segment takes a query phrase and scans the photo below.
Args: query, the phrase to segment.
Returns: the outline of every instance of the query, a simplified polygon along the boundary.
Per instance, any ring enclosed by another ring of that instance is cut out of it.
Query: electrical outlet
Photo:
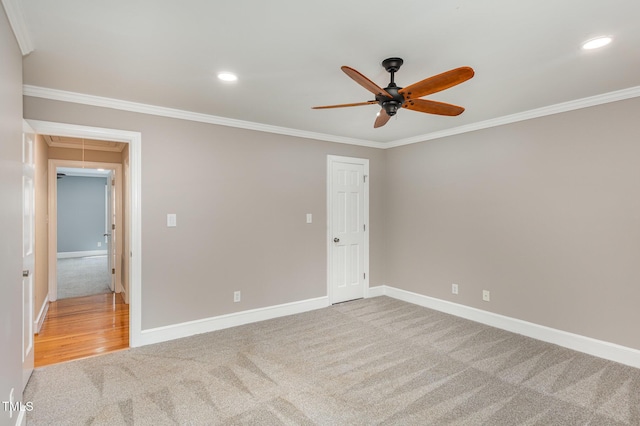
[[[452,294],[456,294],[457,296],[458,292],[458,284],[453,283],[451,288]]]
[[[234,302],[240,302],[241,300],[241,292],[239,291],[235,291],[234,294]]]
[[[101,242],[97,242],[97,247],[101,247],[102,245],[102,243]]]
[[[483,290],[482,296],[483,300],[489,302],[490,300],[490,291],[488,290]]]

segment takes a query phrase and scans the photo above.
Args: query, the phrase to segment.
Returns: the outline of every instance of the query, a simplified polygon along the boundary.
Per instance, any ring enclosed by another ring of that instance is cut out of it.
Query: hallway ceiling
[[[584,1],[575,0],[553,1],[525,0],[450,1],[406,0],[396,2],[375,0],[273,1],[240,0],[232,2],[192,0],[186,2],[113,0],[108,2],[91,2],[84,0],[22,0],[22,10],[35,50],[24,58],[24,84],[177,109],[255,123],[364,141],[391,142],[433,134],[550,106],[640,86],[640,2],[636,0]],[[368,101],[373,96],[339,70],[342,65],[353,67],[384,88],[390,76],[380,65],[383,59],[395,56],[405,59],[395,81],[402,87],[455,67],[471,66],[476,77],[460,85],[427,98],[464,106],[467,110],[459,117],[446,117],[401,110],[384,128],[372,128],[378,105],[315,111],[311,106]],[[599,35],[611,35],[614,42],[601,50],[582,51],[582,42]],[[239,81],[228,84],[215,78],[221,70],[238,74]]]
[[[62,148],[81,149],[101,151],[122,152],[127,145],[126,143],[119,142],[85,139],[62,136],[43,135],[43,137],[48,146],[53,147]]]

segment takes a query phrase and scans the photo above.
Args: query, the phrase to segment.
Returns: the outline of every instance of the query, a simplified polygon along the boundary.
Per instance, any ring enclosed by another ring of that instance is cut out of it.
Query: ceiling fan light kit
[[[463,107],[419,98],[427,95],[441,91],[461,83],[473,77],[475,72],[469,67],[460,67],[423,80],[404,88],[397,86],[395,82],[395,74],[400,68],[404,61],[400,58],[386,58],[381,64],[390,75],[390,82],[387,87],[383,89],[353,68],[346,66],[341,67],[342,71],[363,87],[375,95],[375,100],[357,103],[333,105],[313,107],[313,109],[325,109],[378,104],[381,109],[374,123],[374,128],[382,127],[389,121],[390,117],[394,116],[400,108],[404,108],[424,113],[451,116],[456,116],[465,111]]]

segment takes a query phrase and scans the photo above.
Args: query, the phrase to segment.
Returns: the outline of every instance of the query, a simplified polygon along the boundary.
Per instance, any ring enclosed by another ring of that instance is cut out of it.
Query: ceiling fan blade
[[[391,117],[388,115],[384,109],[381,109],[381,110],[374,123],[374,128],[378,128],[383,126],[388,122]]]
[[[361,102],[357,103],[341,104],[335,105],[321,106],[317,106],[311,108],[313,109],[321,109],[338,108],[347,107],[360,106],[373,104],[377,104],[377,101],[373,100],[371,101]]]
[[[407,99],[414,99],[447,89],[468,80],[474,76],[474,70],[469,67],[460,67],[428,78],[399,90],[399,93],[403,95]]]
[[[375,95],[381,94],[385,96],[392,97],[385,89],[383,89],[356,70],[347,66],[342,66],[341,69],[351,78],[363,87]]]
[[[423,99],[412,99],[407,101],[403,104],[403,108],[425,113],[449,116],[456,116],[461,114],[465,109],[459,106],[440,102]]]

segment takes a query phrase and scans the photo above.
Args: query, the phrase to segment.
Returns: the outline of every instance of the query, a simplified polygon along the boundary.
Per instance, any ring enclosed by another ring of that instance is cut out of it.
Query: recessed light
[[[582,45],[583,49],[588,50],[596,49],[607,45],[612,42],[612,38],[608,36],[602,36],[600,37],[594,38],[587,41]]]
[[[227,82],[232,82],[237,81],[238,77],[235,74],[227,72],[222,72],[217,75],[220,80]]]

